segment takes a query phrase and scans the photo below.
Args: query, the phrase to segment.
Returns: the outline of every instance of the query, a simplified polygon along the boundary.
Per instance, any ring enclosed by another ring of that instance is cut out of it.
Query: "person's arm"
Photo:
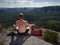
[[[13,30],[16,30],[16,26],[17,25],[13,24]]]
[[[18,29],[18,21],[16,21],[16,27],[15,27],[17,31]]]

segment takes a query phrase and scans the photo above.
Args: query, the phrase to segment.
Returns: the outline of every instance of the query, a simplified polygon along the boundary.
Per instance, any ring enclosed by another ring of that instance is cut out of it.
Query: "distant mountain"
[[[7,17],[11,16],[11,17],[14,16],[14,17],[17,16],[20,12],[23,12],[25,15],[32,16],[32,15],[35,16],[35,15],[38,16],[39,15],[41,19],[46,19],[46,18],[49,18],[49,17],[54,18],[56,16],[58,17],[60,16],[60,6],[49,6],[49,7],[42,7],[42,8],[0,8],[0,16],[1,18],[6,17],[7,14]],[[60,18],[58,20],[60,20]],[[2,19],[0,19],[1,21]],[[51,16],[52,16],[52,17]]]
[[[60,6],[50,6],[48,7],[36,8],[0,8],[0,23],[2,23],[8,25],[15,23],[15,22],[18,18],[20,12],[23,12],[24,14],[24,20],[25,18],[28,22],[33,23],[31,22],[37,23],[41,22],[39,23],[42,24],[46,21],[52,21],[50,20],[60,21]]]
[[[40,12],[44,11],[42,12],[54,11],[60,11],[60,6],[48,6],[50,7],[46,7],[38,8],[0,8],[0,12],[20,12],[18,11],[22,12],[26,12],[25,11],[27,12],[32,11],[42,11]]]

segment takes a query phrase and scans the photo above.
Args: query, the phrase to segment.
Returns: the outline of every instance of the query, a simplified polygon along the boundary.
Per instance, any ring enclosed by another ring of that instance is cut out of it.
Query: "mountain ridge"
[[[0,8],[0,23],[4,23],[3,24],[8,26],[9,25],[13,25],[11,24],[16,23],[14,22],[19,19],[18,18],[20,12],[24,13],[24,19],[28,21],[30,23],[35,23],[43,24],[44,22],[53,20],[54,21],[60,21],[60,6],[49,6],[49,7],[35,8]],[[40,22],[41,23],[39,23],[39,22]]]

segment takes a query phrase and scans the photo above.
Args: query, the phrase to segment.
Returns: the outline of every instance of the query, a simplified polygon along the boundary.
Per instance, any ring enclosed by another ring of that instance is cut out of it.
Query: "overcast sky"
[[[60,0],[0,0],[0,7],[6,7],[4,8],[8,7],[6,8],[10,7],[8,8],[14,8],[19,7],[17,8],[24,7],[38,7],[51,6],[60,6]]]

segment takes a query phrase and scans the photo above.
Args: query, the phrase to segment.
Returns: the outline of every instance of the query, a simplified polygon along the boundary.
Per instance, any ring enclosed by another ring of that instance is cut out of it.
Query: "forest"
[[[20,12],[24,13],[24,19],[28,21],[29,23],[33,23],[36,24],[36,28],[40,28],[41,27],[55,30],[56,31],[60,32],[60,6],[48,6],[50,7],[46,7],[36,8],[0,8],[0,25],[2,25],[2,27],[6,28],[13,25],[11,24],[15,24],[16,20],[18,20],[19,16],[19,13],[22,13]]]

